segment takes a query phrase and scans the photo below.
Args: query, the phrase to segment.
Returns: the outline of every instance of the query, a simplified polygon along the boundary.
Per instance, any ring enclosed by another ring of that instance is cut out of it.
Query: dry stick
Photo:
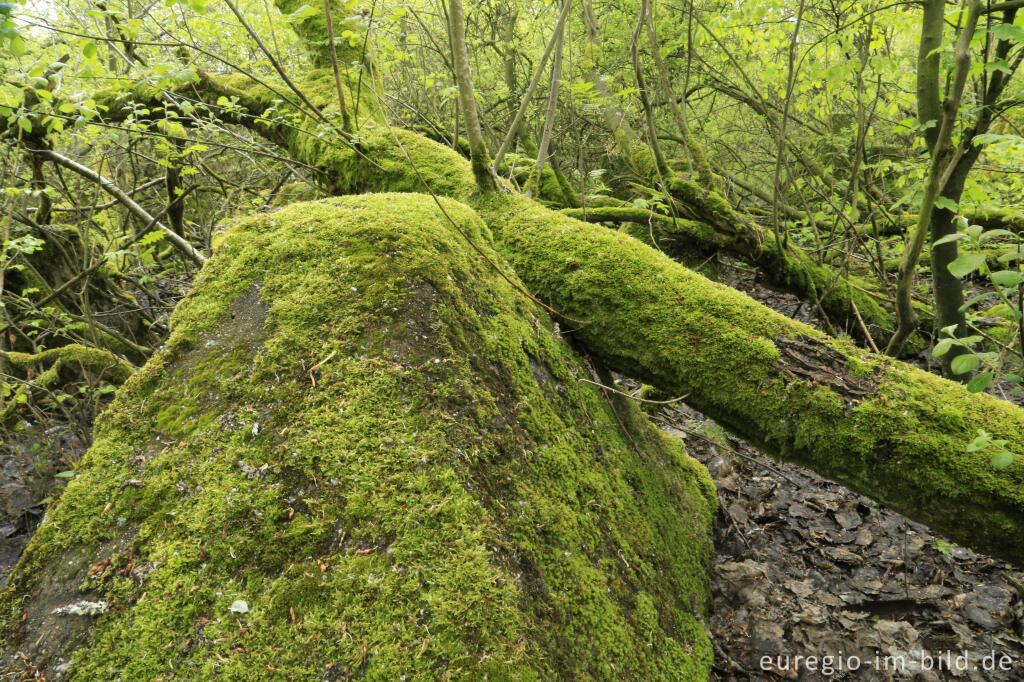
[[[672,426],[688,434],[698,438],[713,446],[722,448],[741,458],[751,462],[779,476],[795,486],[801,485],[779,469],[767,464],[755,457],[743,453],[729,445],[718,442],[695,430],[673,424]]]
[[[95,204],[91,206],[56,206],[51,209],[52,212],[80,212],[99,211],[104,210],[120,202],[115,199],[103,204]],[[130,196],[148,188],[164,182],[164,178],[156,178],[133,188],[126,193]]]
[[[518,109],[506,135],[496,153],[491,167],[496,169],[501,162],[510,145],[517,135],[526,111],[542,75],[547,62],[555,45],[559,40],[559,36],[565,23],[572,0],[564,0],[563,8],[559,16],[554,30],[547,44],[544,52],[536,68]]]
[[[58,165],[62,166],[94,182],[105,191],[120,201],[131,213],[144,222],[152,225],[164,232],[166,237],[181,251],[195,262],[201,266],[207,261],[206,257],[198,251],[186,240],[161,222],[155,219],[140,205],[133,200],[130,196],[101,174],[53,150],[27,150],[45,157]]]
[[[874,341],[867,327],[864,322],[855,302],[851,298],[851,303],[856,317],[861,328],[873,351],[877,354],[881,353]]]
[[[324,0],[324,8],[330,55],[338,97],[343,129],[347,132],[351,132],[351,121],[346,106],[334,38],[333,23],[330,6],[331,0]]]
[[[664,405],[673,404],[685,400],[689,394],[668,400],[660,401],[641,398],[630,393],[622,391],[598,382],[580,378],[576,381],[589,383],[606,390],[614,392],[642,403]]]

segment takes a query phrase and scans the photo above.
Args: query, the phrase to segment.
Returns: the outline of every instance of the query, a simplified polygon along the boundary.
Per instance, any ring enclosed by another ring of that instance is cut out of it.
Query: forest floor
[[[713,574],[713,614],[707,624],[715,646],[714,681],[815,680],[1024,680],[1024,573],[1006,564],[945,542],[920,525],[799,467],[774,461],[682,404],[661,408],[653,417],[662,428],[685,440],[688,452],[707,466],[718,488],[720,504],[716,532],[717,553]],[[0,579],[1,586],[42,517],[45,501],[63,481],[55,475],[69,469],[88,446],[88,438],[64,425],[0,433]],[[758,285],[749,271],[730,263],[721,271],[726,281],[780,312],[815,325],[811,309],[794,298]],[[624,379],[625,389],[638,386]]]
[[[1024,573],[1007,564],[948,543],[925,528],[801,467],[781,463],[736,438],[685,405],[663,407],[653,418],[663,428],[685,440],[688,453],[706,464],[718,488],[720,509],[716,526],[716,557],[713,575],[713,614],[707,624],[715,647],[714,681],[800,680],[939,680],[1024,681]],[[819,327],[810,307],[793,297],[758,285],[748,271],[729,264],[721,274],[730,284],[784,314]]]

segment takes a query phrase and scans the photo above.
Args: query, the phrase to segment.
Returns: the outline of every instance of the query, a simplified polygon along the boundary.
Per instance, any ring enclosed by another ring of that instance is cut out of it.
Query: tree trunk
[[[465,18],[461,0],[449,0],[450,29],[453,51],[453,62],[460,102],[466,127],[466,136],[469,143],[471,159],[474,176],[481,191],[487,192],[495,190],[496,186],[490,161],[479,120],[465,36]]]
[[[714,494],[706,472],[650,426],[636,408],[583,381],[591,372],[537,306],[515,289],[521,284],[564,316],[574,342],[600,362],[678,396],[752,442],[916,518],[956,541],[1024,566],[1024,410],[821,334],[702,277],[625,235],[553,212],[520,195],[478,192],[472,166],[449,149],[406,131],[368,134],[357,150],[271,126],[261,132],[321,171],[335,192],[358,195],[302,204],[242,221],[229,233],[177,311],[168,344],[122,388],[69,486],[48,514],[0,598],[5,619],[4,664],[53,676],[75,651],[69,674],[80,679],[148,679],[172,675],[203,679],[322,679],[422,677],[707,679],[712,650],[699,620],[706,607]],[[201,73],[200,95],[238,94],[245,109],[273,96],[234,77],[232,87]],[[982,428],[1018,457],[998,473],[986,453],[966,450]],[[363,193],[419,190],[422,177],[439,196],[443,212],[431,196]],[[326,72],[310,75],[332,101],[333,81]]]
[[[620,233],[579,222],[516,197],[488,197],[477,206],[503,251],[531,291],[562,314],[587,321],[572,333],[596,357],[613,368],[675,395],[688,395],[687,403],[765,450],[812,469],[923,523],[954,541],[1017,563],[1024,564],[1024,493],[1024,410],[987,395],[971,395],[960,385],[828,337],[760,305],[735,290],[711,282]],[[991,452],[967,453],[968,444],[984,429],[1017,456],[1010,468],[996,472],[990,464]]]
[[[728,250],[759,268],[773,284],[819,306],[835,327],[844,329],[856,338],[866,340],[857,320],[857,310],[865,321],[876,341],[885,342],[892,333],[892,316],[871,294],[863,292],[871,286],[814,262],[800,251],[788,245],[780,248],[768,231],[738,215],[713,187],[699,185],[676,175],[659,173],[659,164],[654,153],[640,141],[617,108],[596,67],[588,72],[588,78],[600,96],[601,108],[606,125],[613,133],[616,144],[616,158],[620,165],[627,167],[652,186],[660,184],[662,177],[679,213],[683,218],[707,223],[720,237],[704,245]],[[584,13],[591,48],[596,54],[600,44],[599,25],[591,5],[587,2]]]
[[[623,234],[544,209],[524,197],[478,193],[470,165],[450,149],[407,131],[395,131],[433,191],[470,205],[481,213],[502,251],[532,293],[568,317],[591,322],[574,333],[595,357],[617,370],[678,395],[687,393],[689,403],[759,446],[807,466],[926,524],[953,541],[1023,564],[1024,548],[1018,541],[1024,517],[1024,410],[989,396],[968,394],[963,387],[823,335],[773,312],[732,289],[712,283]],[[335,192],[416,191],[422,186],[389,134],[381,132],[362,140],[362,155],[303,137],[291,149],[300,161],[321,166]],[[1013,465],[999,473],[991,469],[989,452],[965,452],[980,430],[1007,441],[1007,448],[1018,456]],[[728,217],[728,206],[716,195],[677,178],[672,191]],[[246,92],[230,90],[245,105]]]
[[[244,221],[230,232],[175,316],[167,346],[125,386],[96,428],[95,443],[33,540],[3,594],[5,664],[49,675],[72,658],[71,678],[141,680],[162,677],[305,680],[365,678],[706,679],[712,649],[700,621],[706,610],[715,497],[707,472],[645,419],[633,403],[580,380],[596,378],[537,308],[483,261],[426,195],[375,194],[301,204]],[[445,210],[492,260],[499,261],[481,221],[466,207],[444,199]],[[102,615],[58,615],[53,609],[66,606]]]
[[[565,27],[565,21],[560,21],[557,30],[552,61],[550,77],[549,92],[541,138],[536,157],[535,168],[527,185],[526,192],[527,196],[532,196],[534,187],[539,187],[542,181],[543,173],[548,156],[554,122],[557,111],[558,98],[560,89]],[[565,0],[567,5],[569,0]]]

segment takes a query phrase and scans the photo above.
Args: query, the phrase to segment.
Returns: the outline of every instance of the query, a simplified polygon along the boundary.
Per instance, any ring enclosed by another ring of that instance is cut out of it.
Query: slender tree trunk
[[[461,0],[449,0],[449,12],[450,28],[453,51],[453,63],[459,95],[459,101],[466,130],[466,136],[469,143],[473,173],[480,190],[484,192],[490,192],[497,189],[492,170],[478,115],[466,42],[465,27],[465,17]]]
[[[909,336],[916,331],[918,319],[911,297],[920,255],[929,231],[936,200],[945,187],[958,162],[951,141],[953,131],[958,115],[971,61],[969,46],[975,31],[980,14],[981,6],[979,0],[971,0],[968,4],[966,17],[955,48],[956,68],[949,95],[942,106],[942,115],[937,134],[931,152],[931,162],[916,227],[907,246],[900,269],[900,279],[896,290],[897,320],[898,326],[885,351],[891,355],[898,355]],[[930,15],[926,15],[922,30],[922,41],[930,29]]]
[[[166,212],[171,229],[181,238],[185,237],[184,219],[185,205],[182,195],[184,191],[184,184],[182,178],[182,159],[180,155],[184,148],[184,142],[173,139],[169,141],[170,149],[164,182],[167,199]]]
[[[931,268],[935,319],[934,326],[936,331],[955,325],[955,337],[967,336],[966,313],[961,309],[965,301],[962,282],[949,271],[948,267],[958,256],[958,244],[954,241],[931,247]],[[977,156],[977,148],[973,148],[961,160],[950,176],[940,196],[959,204],[967,176]],[[956,213],[948,208],[935,208],[931,218],[930,233],[932,245],[947,236],[957,233]],[[953,346],[940,360],[943,373],[947,378],[957,378],[950,366],[953,359],[969,351],[961,346]],[[970,377],[966,375],[959,376],[965,379]]]
[[[945,18],[946,0],[924,0],[922,24],[917,63],[917,102],[919,123],[928,126],[923,132],[929,151],[933,151],[937,140],[943,114],[941,102],[940,57],[939,50],[942,44],[945,27]]]
[[[671,111],[681,138],[689,154],[691,162],[696,170],[698,182],[709,188],[717,189],[714,175],[703,149],[693,136],[689,128],[685,115],[686,99],[686,91],[683,92],[681,106],[677,102],[671,82],[671,78],[661,53],[661,47],[657,35],[654,19],[654,11],[653,6],[647,13],[647,31],[651,52],[658,71],[660,83],[665,92],[669,94],[668,100]]]
[[[650,0],[641,0],[639,14],[635,28],[632,35],[630,48],[635,80],[637,85],[638,95],[642,105],[648,130],[648,143],[654,159],[661,186],[664,186],[667,178],[672,174],[668,166],[661,148],[648,92],[639,55],[639,38],[647,19],[647,15],[650,9]]]
[[[532,184],[539,188],[542,182],[545,163],[547,158],[557,109],[561,78],[562,56],[565,28],[565,22],[560,20],[553,53],[551,69],[551,78],[543,128],[537,156],[533,179],[528,185],[526,191],[527,197],[532,195]],[[571,0],[565,0],[566,7],[571,4]]]
[[[544,69],[556,43],[560,42],[568,12],[572,4],[572,0],[564,0],[563,5],[554,29],[539,62],[538,62],[533,75],[504,139],[496,152],[493,164],[496,167],[500,165],[509,148],[518,137],[523,119],[542,76]]]
[[[335,83],[339,109],[342,119],[342,130],[348,133],[353,132],[354,128],[346,106],[344,91],[341,78],[340,68],[334,34],[334,25],[331,7],[331,0],[324,0],[323,6],[324,10],[329,52]]]

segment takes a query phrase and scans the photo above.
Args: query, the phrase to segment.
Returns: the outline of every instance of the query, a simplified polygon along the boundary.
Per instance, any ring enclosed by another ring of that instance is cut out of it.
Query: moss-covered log
[[[30,545],[2,597],[7,670],[47,673],[67,669],[73,680],[229,679],[233,680],[412,679],[706,679],[712,652],[700,619],[706,607],[714,491],[703,468],[647,423],[635,406],[578,379],[592,376],[543,313],[481,259],[428,196],[384,194],[298,204],[234,227],[174,315],[172,336],[163,350],[126,384],[97,427],[94,444]],[[497,263],[488,230],[470,209],[446,199],[444,207],[464,232]]]
[[[515,196],[493,196],[476,203],[505,254],[530,290],[562,313],[588,322],[572,334],[607,364],[675,395],[688,394],[687,402],[754,443],[790,461],[802,464],[931,526],[954,541],[1024,566],[1024,410],[990,396],[969,394],[963,386],[834,339],[768,309],[735,290],[711,282],[625,235],[572,219]],[[997,472],[990,463],[991,451],[967,452],[968,445],[983,430],[1006,443],[1016,457],[1011,467]]]
[[[579,222],[520,197],[478,197],[469,164],[449,148],[410,132],[366,129],[362,155],[318,137],[298,134],[283,141],[302,162],[321,167],[333,190],[340,193],[373,190],[423,191],[421,177],[437,192],[479,209],[501,248],[531,291],[570,317],[597,321],[574,335],[586,341],[588,350],[612,366],[675,394],[690,393],[690,403],[755,443],[844,483],[930,525],[953,540],[1024,564],[1024,550],[1016,540],[1024,520],[1023,460],[1000,472],[991,469],[988,452],[968,454],[964,451],[980,430],[1008,440],[1013,453],[1024,456],[1024,411],[989,397],[969,395],[963,388],[836,341],[824,342],[850,372],[861,372],[871,387],[863,397],[844,399],[779,345],[790,339],[821,337],[808,327],[790,321],[726,287],[718,287],[620,233]],[[718,195],[675,177],[670,190],[696,210],[689,225],[709,225],[720,239],[737,239],[771,259],[775,240],[742,234],[747,226]],[[780,262],[796,264],[791,277],[807,276],[815,291],[837,292],[834,302],[862,301],[856,289],[849,300],[841,294],[849,285],[811,262],[803,264],[788,256]],[[238,78],[236,92],[255,101],[270,95]],[[626,295],[639,286],[644,295]],[[413,173],[405,152],[419,169]]]
[[[800,249],[784,243],[781,247],[769,231],[737,214],[719,194],[680,177],[674,177],[668,182],[671,193],[686,212],[686,216],[711,226],[721,235],[726,248],[758,267],[773,284],[817,305],[835,327],[844,330],[856,338],[864,337],[857,317],[863,318],[875,340],[886,340],[892,335],[893,317],[869,291],[873,288],[870,283],[815,262]]]

